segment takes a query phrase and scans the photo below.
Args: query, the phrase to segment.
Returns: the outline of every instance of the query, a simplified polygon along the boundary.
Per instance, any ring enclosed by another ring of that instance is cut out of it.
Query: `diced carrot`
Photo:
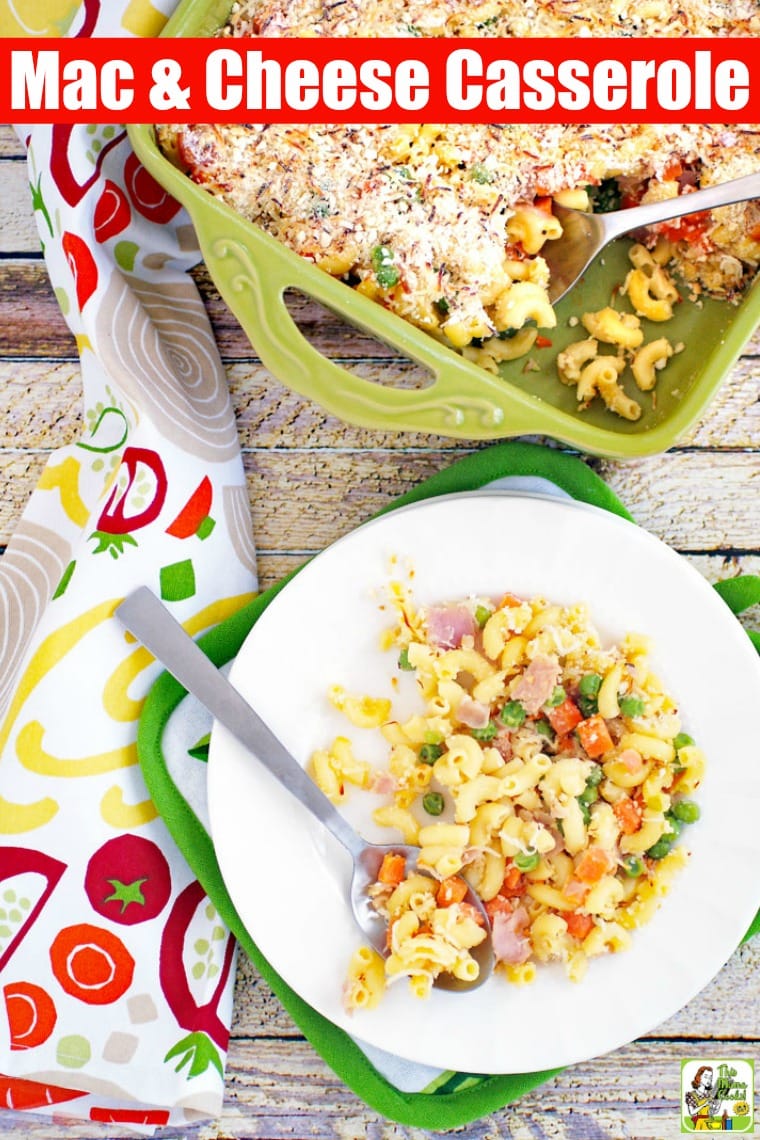
[[[436,895],[436,904],[440,907],[447,907],[455,903],[459,903],[465,898],[468,889],[467,884],[461,876],[452,876],[442,880],[439,884]]]
[[[630,797],[624,796],[613,805],[613,811],[624,835],[629,835],[633,834],[640,829],[642,820],[642,814],[641,807],[634,802]]]
[[[594,925],[593,917],[589,915],[584,915],[577,912],[565,912],[563,916],[567,924],[568,933],[574,938],[581,940],[585,939]]]
[[[540,348],[545,348],[552,347],[552,340],[540,334],[538,334],[535,339],[534,343],[535,347]]]
[[[398,886],[403,880],[405,872],[405,857],[399,853],[393,852],[389,852],[384,855],[378,874],[378,882],[388,885]]]
[[[583,883],[593,884],[597,882],[614,867],[614,860],[610,854],[601,847],[595,846],[587,849],[580,857],[575,867],[574,872],[575,877]]]
[[[510,592],[506,592],[501,599],[497,608],[512,607],[520,606],[522,603],[522,599]]]
[[[749,236],[752,241],[760,243],[760,224],[758,224],[749,229]]]
[[[498,893],[495,897],[485,902],[484,906],[489,919],[492,923],[496,915],[501,914],[505,916],[510,916],[513,912],[513,907],[507,898]]]
[[[548,214],[552,214],[553,210],[553,202],[551,196],[537,196],[534,200],[534,206],[538,209]]]
[[[571,733],[568,734],[557,736],[555,740],[555,753],[560,754],[564,752],[572,751],[573,745],[573,738]]]
[[[683,170],[682,163],[678,160],[673,160],[665,169],[662,176],[664,181],[674,181],[681,177]]]
[[[525,887],[524,876],[514,864],[510,864],[506,870],[504,878],[499,894],[506,898],[518,897],[524,893]]]
[[[569,733],[583,720],[583,716],[575,702],[570,698],[566,698],[560,705],[546,710],[546,716],[557,736],[564,736]]]
[[[602,756],[614,746],[604,718],[597,714],[577,723],[576,730],[582,746],[589,757],[593,759]]]

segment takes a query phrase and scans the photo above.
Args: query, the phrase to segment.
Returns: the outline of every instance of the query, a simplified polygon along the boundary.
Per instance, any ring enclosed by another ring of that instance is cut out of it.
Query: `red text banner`
[[[640,123],[758,122],[760,109],[753,59],[758,45],[752,38],[702,38],[440,39],[411,37],[399,39],[177,39],[3,40],[0,68],[0,116],[13,123],[98,121],[148,123],[202,121],[222,122],[387,123],[419,122]]]

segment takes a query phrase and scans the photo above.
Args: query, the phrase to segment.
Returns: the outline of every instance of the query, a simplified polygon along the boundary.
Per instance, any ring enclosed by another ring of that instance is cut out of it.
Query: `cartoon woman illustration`
[[[711,1118],[717,1115],[722,1100],[715,1095],[716,1090],[713,1081],[713,1069],[709,1066],[699,1066],[692,1083],[692,1091],[685,1093],[685,1102],[696,1131],[709,1131],[709,1122]]]

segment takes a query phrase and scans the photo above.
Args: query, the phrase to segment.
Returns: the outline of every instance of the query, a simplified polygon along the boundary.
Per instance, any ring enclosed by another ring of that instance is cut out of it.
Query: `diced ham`
[[[511,698],[521,701],[529,715],[534,715],[539,712],[542,706],[550,699],[557,684],[561,671],[559,663],[556,658],[544,656],[537,656],[530,663],[511,691]]]
[[[388,795],[394,792],[397,786],[395,777],[390,773],[386,771],[378,771],[374,776],[372,786],[372,791],[382,795]]]
[[[526,933],[530,918],[525,908],[519,905],[511,914],[495,913],[492,920],[492,943],[495,959],[513,965],[518,965],[527,961],[531,954],[530,940]]]
[[[457,707],[456,716],[462,724],[474,729],[486,728],[490,718],[490,707],[465,695]]]
[[[512,738],[511,733],[507,731],[499,731],[490,744],[497,749],[505,763],[509,762],[512,758],[513,753]]]
[[[635,773],[642,767],[643,761],[641,754],[636,749],[630,748],[626,748],[619,754],[618,759],[628,772]]]
[[[588,893],[590,888],[588,883],[584,883],[574,878],[569,878],[562,888],[562,893],[568,899],[579,903],[583,901]]]
[[[464,605],[451,604],[443,606],[431,607],[426,614],[428,636],[431,642],[441,648],[457,648],[461,646],[463,638],[467,636],[475,637],[478,627],[474,617],[469,608]]]

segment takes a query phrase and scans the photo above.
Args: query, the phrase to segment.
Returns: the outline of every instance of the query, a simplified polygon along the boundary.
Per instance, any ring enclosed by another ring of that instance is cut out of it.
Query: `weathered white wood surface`
[[[380,433],[343,425],[306,400],[287,391],[268,376],[201,269],[196,272],[225,359],[237,414],[252,503],[262,585],[268,585],[401,493],[474,447],[432,436]],[[566,1071],[516,1104],[452,1134],[476,1140],[672,1140],[679,1136],[678,1090],[680,1059],[686,1056],[757,1056],[760,1039],[760,939],[736,952],[714,981],[681,1012],[637,1043]],[[74,343],[59,313],[40,258],[21,149],[9,130],[0,128],[0,545],[7,543],[50,450],[76,439],[81,425],[80,388]],[[679,550],[710,580],[745,572],[760,572],[760,336],[756,335],[703,419],[668,455],[625,463],[591,460],[641,524]],[[249,962],[239,968],[224,1114],[219,1121],[181,1133],[199,1140],[303,1140],[312,1136],[326,1140],[414,1140],[434,1134],[389,1123],[366,1108],[316,1056]],[[352,333],[349,339],[338,321],[304,300],[295,300],[295,313],[326,354],[350,360],[368,377],[381,374],[384,353],[376,343]],[[0,1134],[8,1140],[64,1140],[117,1136],[118,1129],[28,1118],[0,1111]],[[413,369],[398,361],[393,367],[414,383]],[[757,612],[745,620],[760,627]]]

